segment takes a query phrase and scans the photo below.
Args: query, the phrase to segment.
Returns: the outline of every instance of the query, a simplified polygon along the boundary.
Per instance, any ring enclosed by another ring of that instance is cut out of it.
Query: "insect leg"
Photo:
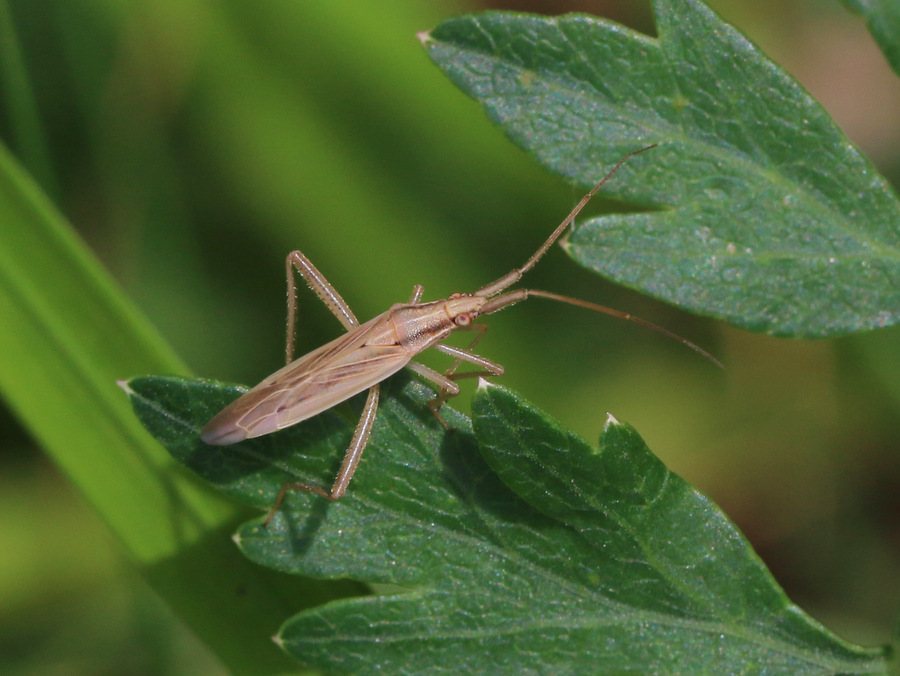
[[[502,366],[492,361],[471,352],[472,347],[482,338],[486,330],[487,325],[471,325],[471,330],[477,331],[478,334],[466,349],[459,348],[439,343],[432,346],[440,351],[457,359],[443,375],[417,362],[410,362],[407,366],[412,370],[430,380],[440,387],[436,397],[428,402],[428,406],[437,419],[447,429],[451,429],[439,412],[444,402],[458,394],[459,388],[455,381],[464,378],[485,375],[501,375],[504,371]],[[464,361],[480,366],[483,370],[459,374],[455,372]]]
[[[324,276],[301,251],[295,250],[288,254],[286,261],[287,285],[287,301],[288,305],[287,318],[286,363],[290,363],[293,358],[296,312],[296,285],[293,273],[293,268],[297,270],[311,288],[348,331],[360,324],[358,320],[346,302]]]
[[[451,378],[420,363],[411,361],[407,365],[408,368],[434,383],[439,388],[438,394],[426,404],[444,428],[449,431],[450,427],[439,413],[439,409],[445,400],[458,394],[459,392],[459,387]]]
[[[485,371],[470,374],[473,375],[480,375],[485,372],[491,375],[501,375],[505,372],[503,366],[472,352],[471,349],[481,338],[485,334],[482,330],[467,348],[463,349],[443,344],[439,344],[433,345],[436,349],[444,353],[457,358],[453,364],[444,374],[453,380],[468,376],[465,374],[455,374],[456,371],[464,361],[482,367]]]
[[[434,383],[443,391],[449,392],[450,397],[459,393],[459,387],[451,378],[418,362],[410,361],[406,367]]]
[[[340,498],[344,493],[360,461],[361,457],[370,437],[374,423],[380,395],[380,386],[376,384],[369,389],[369,393],[361,416],[330,493],[329,498],[333,500]]]
[[[358,326],[359,322],[347,303],[325,277],[301,251],[295,250],[286,257],[287,294],[288,298],[286,356],[287,363],[292,362],[296,319],[296,286],[293,270],[297,270],[310,287],[341,323],[348,332]],[[378,384],[371,387],[363,411],[330,492],[316,485],[294,482],[287,482],[283,484],[273,506],[262,523],[265,527],[274,516],[289,490],[299,490],[313,493],[331,500],[339,499],[344,493],[357,467],[371,434],[380,397],[380,389]],[[420,286],[414,289],[414,296],[421,296],[422,290]]]
[[[296,490],[308,492],[315,494],[330,500],[336,500],[343,496],[361,459],[362,454],[369,440],[374,423],[380,395],[380,387],[376,384],[369,389],[369,393],[363,411],[330,492],[316,485],[297,482],[287,482],[283,484],[273,506],[267,515],[263,523],[264,528],[277,512],[288,491]]]

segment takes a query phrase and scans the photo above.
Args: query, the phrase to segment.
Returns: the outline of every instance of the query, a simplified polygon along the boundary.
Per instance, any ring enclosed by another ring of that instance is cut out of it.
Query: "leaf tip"
[[[135,394],[134,390],[130,386],[130,379],[123,379],[115,381],[117,386],[118,386],[130,397]]]
[[[477,390],[479,391],[486,390],[495,385],[483,377],[478,377]]]
[[[608,412],[606,420],[604,425],[604,429],[616,426],[620,426],[622,423],[616,419],[614,415]]]
[[[277,645],[281,648],[284,649],[284,641],[280,633],[275,635],[271,636],[271,640]]]
[[[432,40],[430,31],[421,31],[416,34],[417,38],[420,42],[423,47],[427,48]]]

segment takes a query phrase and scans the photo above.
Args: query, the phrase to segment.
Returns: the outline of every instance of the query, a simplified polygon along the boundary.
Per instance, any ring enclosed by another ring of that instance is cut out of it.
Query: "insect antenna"
[[[671,331],[632,314],[587,301],[550,292],[533,289],[523,289],[525,297],[541,297],[581,307],[606,314],[624,320],[633,322],[639,325],[652,330],[678,342],[694,351],[718,367],[724,369],[724,365],[710,353],[694,343]]]
[[[551,292],[533,289],[524,289],[503,293],[508,288],[520,280],[546,253],[559,238],[592,198],[616,173],[626,162],[636,155],[657,147],[657,143],[631,152],[626,155],[584,196],[531,257],[520,267],[478,290],[475,295],[489,298],[478,314],[484,315],[492,313],[530,297],[541,297],[589,309],[641,325],[678,342],[693,350],[720,368],[724,368],[721,362],[708,352],[692,342],[666,329],[634,315],[605,306]]]
[[[474,295],[485,297],[495,296],[514,284],[539,261],[573,221],[596,193],[607,183],[626,162],[634,156],[657,147],[658,143],[631,152],[626,155],[610,170],[608,174],[585,195],[534,254],[519,268],[513,270],[497,280],[476,291]]]

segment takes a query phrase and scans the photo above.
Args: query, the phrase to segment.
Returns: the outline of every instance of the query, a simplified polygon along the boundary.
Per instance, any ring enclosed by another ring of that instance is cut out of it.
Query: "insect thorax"
[[[486,300],[482,297],[474,296],[455,296],[448,299],[410,305],[395,305],[390,311],[390,320],[394,327],[399,344],[416,353],[445,338],[459,326],[469,324],[477,315]]]

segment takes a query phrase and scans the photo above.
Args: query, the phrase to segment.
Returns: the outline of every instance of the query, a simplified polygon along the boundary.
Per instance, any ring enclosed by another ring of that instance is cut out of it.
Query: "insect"
[[[560,301],[637,322],[691,347],[716,363],[712,356],[681,337],[632,315],[581,300],[535,289],[506,290],[520,280],[548,251],[598,190],[633,156],[656,146],[650,146],[627,154],[593,189],[586,194],[525,264],[472,293],[455,293],[441,301],[421,302],[423,287],[417,284],[408,303],[396,305],[362,325],[337,291],[300,250],[291,252],[286,261],[288,304],[286,354],[287,365],[235,400],[210,420],[201,432],[201,440],[212,445],[226,445],[271,433],[306,420],[368,389],[368,399],[330,491],[316,485],[292,482],[284,484],[264,524],[273,517],[288,490],[303,490],[334,501],[344,495],[370,437],[379,401],[379,383],[406,366],[439,387],[438,395],[429,405],[443,423],[438,411],[443,402],[459,392],[458,379],[476,375],[502,375],[503,366],[471,352],[488,326],[472,323],[477,317],[488,315],[533,296]],[[293,352],[296,306],[295,268],[346,329],[346,334],[293,361]],[[444,374],[412,360],[430,346],[456,359]],[[477,334],[466,350],[441,343],[456,330],[473,330]],[[481,371],[456,374],[463,362],[475,365]]]

